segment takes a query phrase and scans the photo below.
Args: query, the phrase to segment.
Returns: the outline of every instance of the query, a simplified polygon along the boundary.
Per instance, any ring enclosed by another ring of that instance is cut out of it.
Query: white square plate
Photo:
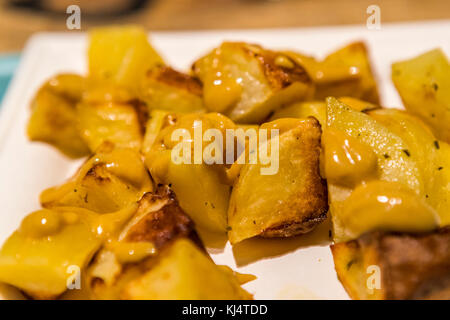
[[[59,72],[86,73],[86,34],[68,33],[44,33],[35,35],[26,46],[19,68],[5,97],[0,116],[0,244],[15,230],[25,215],[39,208],[38,196],[43,189],[62,183],[74,172],[81,162],[67,159],[51,146],[28,142],[26,135],[26,126],[29,116],[29,103],[35,92],[46,79]],[[412,57],[439,46],[449,55],[450,51],[450,20],[433,22],[383,25],[380,31],[370,31],[363,26],[244,31],[170,32],[156,32],[151,35],[153,44],[171,65],[185,71],[194,60],[224,40],[235,40],[258,43],[266,47],[298,50],[307,54],[322,57],[333,50],[355,40],[364,40],[368,45],[375,72],[379,82],[382,101],[385,106],[400,107],[401,102],[390,80],[390,66],[392,62]],[[319,230],[309,235],[288,240],[254,240],[233,250],[228,242],[224,250],[211,250],[213,258],[218,264],[226,264],[240,272],[255,274],[258,279],[244,286],[254,294],[256,299],[349,299],[337,278],[327,241],[328,225],[322,225]]]

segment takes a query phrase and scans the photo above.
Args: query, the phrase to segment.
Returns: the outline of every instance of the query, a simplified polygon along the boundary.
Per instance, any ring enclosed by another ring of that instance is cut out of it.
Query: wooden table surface
[[[115,23],[131,23],[140,24],[151,30],[191,30],[208,29],[298,27],[349,24],[365,24],[367,17],[366,8],[372,4],[377,4],[381,10],[381,23],[386,22],[439,19],[450,19],[450,0],[312,0],[150,0],[138,10],[123,15],[98,18],[88,17],[83,14],[83,5],[81,0],[66,0],[70,4],[80,4],[81,10],[81,27],[83,32],[94,26]],[[0,0],[0,52],[20,51],[32,33],[40,31],[66,31],[66,21],[67,15],[51,13],[13,6],[7,0]],[[89,0],[93,1],[107,1],[105,0]]]

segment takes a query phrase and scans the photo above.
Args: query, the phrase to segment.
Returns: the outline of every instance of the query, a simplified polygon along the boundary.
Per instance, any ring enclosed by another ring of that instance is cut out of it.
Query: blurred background
[[[365,24],[368,16],[366,12],[368,6],[375,4],[381,8],[381,22],[399,22],[423,20],[450,19],[450,0],[273,0],[73,0],[0,0],[0,98],[19,60],[19,54],[27,40],[33,33],[41,31],[56,31],[79,32],[75,30],[68,31],[66,27],[66,10],[69,5],[77,4],[81,9],[81,31],[86,31],[95,26],[116,23],[133,23],[142,25],[150,30],[191,30],[259,28],[307,27],[318,26],[352,24]]]

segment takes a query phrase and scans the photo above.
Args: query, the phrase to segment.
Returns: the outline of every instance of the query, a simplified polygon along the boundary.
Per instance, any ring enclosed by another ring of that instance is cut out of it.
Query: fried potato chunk
[[[333,241],[345,241],[353,239],[364,233],[374,230],[424,232],[448,225],[450,220],[447,200],[449,193],[448,186],[450,177],[447,170],[450,146],[444,142],[436,140],[429,128],[419,119],[401,110],[385,109],[372,110],[366,113],[356,111],[340,101],[330,97],[327,101],[327,126],[323,141],[325,162],[330,162],[332,170],[324,170],[323,175],[327,178],[333,227]],[[334,132],[335,139],[328,139],[330,132]],[[338,171],[346,175],[337,175]],[[352,184],[345,183],[352,179]]]
[[[194,63],[192,67],[193,73],[203,82],[203,99],[206,108],[211,111],[224,113],[234,121],[241,123],[261,123],[273,111],[288,103],[305,99],[312,96],[312,81],[303,67],[282,53],[266,50],[259,46],[242,43],[224,42],[222,45]]]
[[[69,210],[64,212],[44,209],[32,213],[24,218],[20,228],[12,234],[4,244],[0,252],[0,281],[13,285],[32,297],[38,299],[48,299],[55,298],[66,290],[69,277],[75,270],[68,267],[84,268],[101,244],[100,239],[93,233],[90,225],[84,221],[78,218],[77,214]]]
[[[305,68],[310,75],[314,83],[315,89],[314,98],[318,100],[324,99],[329,96],[348,96],[377,104],[379,101],[379,96],[376,82],[372,70],[366,45],[362,42],[354,42],[330,54],[323,61],[318,61],[312,57],[310,57],[294,52],[286,52],[284,53]]]
[[[39,141],[48,143],[58,148],[61,152],[70,157],[75,158],[81,157],[89,154],[89,149],[79,134],[77,127],[78,120],[75,106],[81,99],[85,86],[85,79],[81,76],[73,74],[60,74],[47,81],[39,90],[33,99],[31,105],[31,116],[28,124],[27,131],[29,138],[33,141]]]
[[[154,266],[155,255],[178,239],[184,238],[189,239],[198,246],[201,250],[205,250],[203,245],[195,230],[195,226],[193,222],[183,211],[179,206],[174,194],[168,186],[159,186],[154,193],[146,193],[139,202],[138,209],[117,236],[117,239],[107,243],[104,247],[96,256],[94,261],[89,267],[87,274],[89,288],[93,299],[119,299],[123,289],[129,282],[142,276]]]
[[[93,152],[104,142],[110,142],[115,144],[119,147],[124,147],[131,148],[136,150],[140,150],[143,137],[139,117],[133,104],[129,103],[124,103],[109,102],[99,104],[81,103],[77,105],[77,113],[79,118],[78,125],[79,131],[82,138]]]
[[[281,119],[265,125],[269,127],[278,128],[287,120],[292,124],[288,130],[279,134],[279,167],[278,172],[272,175],[262,175],[260,169],[265,166],[261,164],[244,164],[232,192],[228,214],[228,222],[230,227],[229,236],[230,242],[233,244],[254,236],[273,237],[288,237],[308,232],[325,219],[328,208],[326,183],[319,175],[319,164],[321,129],[317,120],[313,118],[306,119]],[[270,139],[268,143],[274,143]]]
[[[147,193],[139,202],[139,208],[119,235],[117,241],[106,245],[96,256],[86,273],[90,290],[91,298],[102,299],[233,299],[250,299],[253,297],[239,286],[255,277],[236,274],[226,267],[216,266],[208,256],[194,228],[193,222],[179,207],[172,191],[165,186],[160,186],[155,193]]]
[[[247,300],[252,299],[252,295],[241,288],[239,279],[229,268],[217,266],[210,258],[190,241],[183,239],[179,239],[169,247],[162,252],[154,266],[146,273],[141,277],[132,281],[126,285],[122,294],[122,298],[126,299],[177,300],[226,300],[230,299]]]
[[[74,177],[64,184],[60,186],[50,188],[42,192],[40,199],[43,207],[47,208],[62,207],[66,206],[84,208],[99,213],[106,213],[119,210],[137,202],[145,193],[153,190],[152,183],[139,154],[135,150],[116,148],[110,144],[104,144],[93,157],[90,158],[80,169]]]
[[[197,112],[204,111],[202,95],[203,91],[201,82],[197,79],[185,74],[179,72],[169,67],[163,66],[151,69],[147,72],[139,88],[139,98],[146,103],[150,111],[156,109],[182,113]]]
[[[435,49],[412,59],[395,63],[392,66],[392,80],[403,101],[405,108],[410,112],[418,116],[428,123],[438,138],[450,144],[450,127],[448,124],[450,121],[450,64],[444,52],[439,49]]]
[[[224,164],[208,164],[203,161],[196,163],[195,156],[194,143],[188,146],[189,151],[182,150],[174,151],[180,144],[179,139],[173,139],[173,133],[180,130],[194,137],[196,129],[200,122],[202,130],[213,129],[220,130],[222,137],[226,137],[226,130],[235,128],[234,122],[219,113],[195,114],[165,114],[160,112],[151,112],[152,117],[148,124],[145,142],[145,163],[156,183],[171,185],[178,198],[181,208],[196,222],[197,226],[214,233],[226,233],[227,223],[226,219],[230,193],[230,186],[222,180],[226,168]],[[217,147],[217,156],[222,159],[226,153],[225,149],[226,143],[221,144],[217,141],[212,141]],[[186,156],[190,158],[185,160],[174,162],[175,157],[181,159]],[[202,142],[201,151],[208,147],[206,142]]]
[[[366,234],[355,240],[331,246],[336,269],[339,279],[352,299],[441,299],[446,300],[450,299],[450,228],[446,227],[426,234],[417,234],[385,232],[373,232]]]
[[[113,26],[93,29],[89,34],[88,63],[89,73],[89,77],[95,80],[111,82],[129,88],[137,88],[139,82],[147,71],[153,67],[164,63],[163,60],[148,41],[146,31],[136,26],[128,25],[130,26]]]
[[[204,249],[203,245],[195,229],[194,223],[184,211],[180,207],[173,191],[166,186],[159,186],[155,193],[146,193],[140,201],[138,209],[135,215],[120,234],[119,240],[127,242],[150,242],[154,244],[157,249],[159,249],[174,241],[178,238],[189,238],[201,248]]]

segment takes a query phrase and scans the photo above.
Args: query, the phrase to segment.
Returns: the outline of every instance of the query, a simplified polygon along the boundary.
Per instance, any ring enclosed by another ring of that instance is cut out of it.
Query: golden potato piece
[[[450,229],[448,227],[424,234],[372,232],[364,235],[357,239],[348,242],[336,244],[331,246],[336,269],[339,279],[352,299],[383,299],[387,300],[398,299],[441,299],[446,300],[450,299]]]
[[[434,208],[439,216],[441,226],[450,225],[450,204],[447,200],[450,195],[450,191],[448,188],[450,181],[450,173],[448,169],[450,165],[450,144],[437,140],[430,128],[426,125],[418,118],[404,111],[391,109],[381,109],[370,111],[369,115],[377,121],[385,126],[394,133],[403,139],[408,146],[408,158],[412,159],[417,163],[420,175],[423,182],[423,192],[422,196],[429,205]]]
[[[266,119],[269,114],[283,105],[310,97],[312,93],[312,84],[310,78],[303,67],[282,53],[266,50],[259,46],[241,43],[224,42],[221,46],[194,63],[192,68],[194,73],[203,83],[203,97],[205,106],[208,110],[223,113],[235,121],[241,123],[259,123]]]
[[[129,282],[142,276],[153,267],[156,254],[173,243],[178,239],[184,238],[192,240],[203,251],[203,245],[195,230],[193,221],[185,214],[179,206],[172,191],[166,186],[161,186],[153,193],[146,193],[139,202],[137,210],[118,235],[117,240],[107,244],[102,251],[98,254],[86,273],[88,279],[87,284],[90,288],[92,298],[101,299],[119,299],[122,290]]]
[[[230,193],[230,186],[223,181],[226,166],[221,164],[214,164],[210,165],[204,162],[202,157],[200,163],[195,164],[194,143],[188,149],[192,151],[190,161],[176,163],[172,160],[177,157],[184,158],[184,151],[173,152],[174,148],[180,144],[178,140],[173,141],[171,137],[175,130],[180,129],[194,137],[194,122],[199,121],[202,125],[203,133],[208,129],[218,129],[222,133],[222,137],[226,137],[226,129],[235,128],[234,122],[219,113],[197,114],[186,114],[182,115],[168,114],[164,115],[159,111],[159,116],[153,112],[147,131],[146,142],[145,163],[156,183],[171,185],[183,210],[193,219],[198,226],[212,232],[225,233],[227,226],[226,218]],[[221,160],[225,154],[224,150],[217,150]],[[203,142],[202,147],[206,147],[207,143]],[[151,142],[150,151],[146,152]],[[222,147],[226,146],[224,142]]]
[[[224,183],[218,170],[211,166],[206,164],[174,164],[170,158],[166,160],[167,166],[167,170],[164,180],[157,179],[160,183],[170,184],[178,198],[181,207],[195,222],[199,226],[212,232],[225,233],[227,228],[227,212],[230,195],[230,186]],[[157,173],[155,167],[150,167],[150,171],[155,179]]]
[[[233,188],[228,213],[228,222],[230,227],[229,238],[232,244],[254,236],[275,237],[288,237],[308,232],[325,219],[328,208],[326,186],[319,174],[319,164],[321,129],[317,120],[313,118],[306,119],[291,119],[291,129],[279,135],[279,167],[278,172],[272,175],[262,175],[260,171],[262,164],[247,164],[243,165],[238,179]],[[270,123],[275,127],[277,122]]]
[[[324,169],[324,176],[327,178],[333,227],[333,235],[336,242],[351,240],[364,233],[375,230],[411,232],[427,232],[436,228],[449,225],[450,221],[448,204],[450,176],[448,170],[450,155],[450,147],[447,143],[436,140],[431,131],[419,118],[400,110],[388,109],[371,110],[366,114],[359,112],[332,98],[328,98],[328,124],[323,140],[324,148],[325,168],[328,161],[336,163],[331,173]],[[327,138],[333,132],[340,132],[344,138],[336,142]],[[343,172],[353,177],[354,183],[349,185],[343,175],[339,176],[337,172]],[[376,158],[364,171],[362,166],[356,163]],[[358,153],[358,162],[354,156],[356,148],[362,150],[362,145],[366,151]],[[345,160],[353,155],[352,162]]]
[[[67,288],[67,282],[69,278],[75,271],[71,267],[82,269],[89,261],[102,242],[93,232],[90,225],[77,218],[73,218],[73,213],[69,214],[45,209],[30,214],[23,220],[20,228],[10,236],[3,246],[0,252],[0,281],[16,286],[33,298],[44,299],[54,298],[64,292]],[[46,223],[41,223],[44,218]]]
[[[414,157],[408,156],[409,146],[406,141],[370,116],[364,113],[354,110],[348,106],[334,98],[327,98],[327,126],[326,130],[335,130],[343,133],[356,140],[361,144],[370,148],[376,156],[377,162],[376,167],[375,178],[385,181],[398,183],[417,194],[425,196],[423,178],[420,172],[419,165]],[[351,236],[345,232],[345,228],[340,221],[340,214],[346,207],[346,200],[351,194],[353,189],[348,186],[340,184],[336,181],[332,181],[328,178],[328,187],[330,202],[330,208],[333,224],[333,236],[335,241],[345,241],[351,239]],[[365,176],[355,176],[363,181]],[[325,145],[325,152],[328,146]],[[324,176],[327,177],[326,171]]]
[[[372,70],[366,45],[362,42],[354,42],[330,54],[322,61],[318,61],[313,58],[294,52],[284,52],[291,58],[306,69],[310,75],[315,85],[315,91],[314,98],[320,100],[330,96],[347,96],[359,99],[373,103],[379,103],[379,98],[377,86]]]
[[[145,192],[152,191],[152,183],[148,174],[139,155],[136,151],[128,149],[113,148],[112,146],[103,145],[99,152],[87,161],[73,178],[61,186],[53,187],[43,191],[40,198],[42,206],[48,208],[61,207],[66,206],[84,208],[99,213],[106,213],[116,211],[135,203],[140,199]]]
[[[81,98],[85,84],[85,79],[80,76],[72,74],[60,74],[47,81],[38,92],[31,103],[31,116],[28,124],[27,131],[29,138],[33,141],[40,141],[48,143],[54,146],[66,155],[73,158],[81,157],[89,154],[89,149],[79,135],[77,128],[77,114],[75,109],[75,105]]]
[[[173,242],[180,237],[189,238],[201,248],[204,249],[203,245],[195,229],[194,223],[191,219],[180,207],[173,191],[166,186],[159,186],[155,193],[146,193],[139,202],[139,206],[135,215],[124,228],[119,237],[120,241],[133,242],[149,242],[154,244],[155,248],[159,249]]]
[[[88,61],[89,73],[89,77],[95,80],[105,81],[109,81],[128,88],[136,88],[146,72],[153,67],[164,63],[162,59],[152,47],[148,41],[146,32],[139,27],[130,25],[128,26],[112,26],[93,29],[89,35]]]
[[[200,112],[204,111],[202,95],[202,85],[199,80],[188,75],[176,71],[169,67],[163,66],[151,69],[147,72],[141,84],[139,91],[139,98],[144,101],[150,110],[157,109],[183,113],[196,112]]]
[[[450,64],[444,52],[439,49],[435,49],[412,59],[392,64],[392,80],[403,101],[405,108],[410,112],[418,116],[428,123],[438,138],[449,143],[450,141],[450,127],[448,124],[450,121]]]
[[[143,137],[141,125],[141,121],[135,107],[132,103],[126,103],[108,102],[97,104],[83,102],[77,105],[78,123],[78,128],[82,138],[93,153],[103,142],[109,142],[113,143],[118,147],[131,148],[136,150],[140,150]]]
[[[289,105],[278,110],[271,116],[270,121],[285,118],[302,118],[313,117],[317,119],[321,125],[326,125],[326,106],[325,102],[321,101],[308,101],[306,102],[300,102]]]
[[[155,266],[142,276],[126,285],[121,296],[126,299],[177,300],[198,300],[206,299],[210,300],[245,299],[252,299],[253,296],[240,287],[241,284],[236,276],[228,269],[224,269],[216,265],[208,256],[189,241],[184,239],[180,239],[162,252]]]

